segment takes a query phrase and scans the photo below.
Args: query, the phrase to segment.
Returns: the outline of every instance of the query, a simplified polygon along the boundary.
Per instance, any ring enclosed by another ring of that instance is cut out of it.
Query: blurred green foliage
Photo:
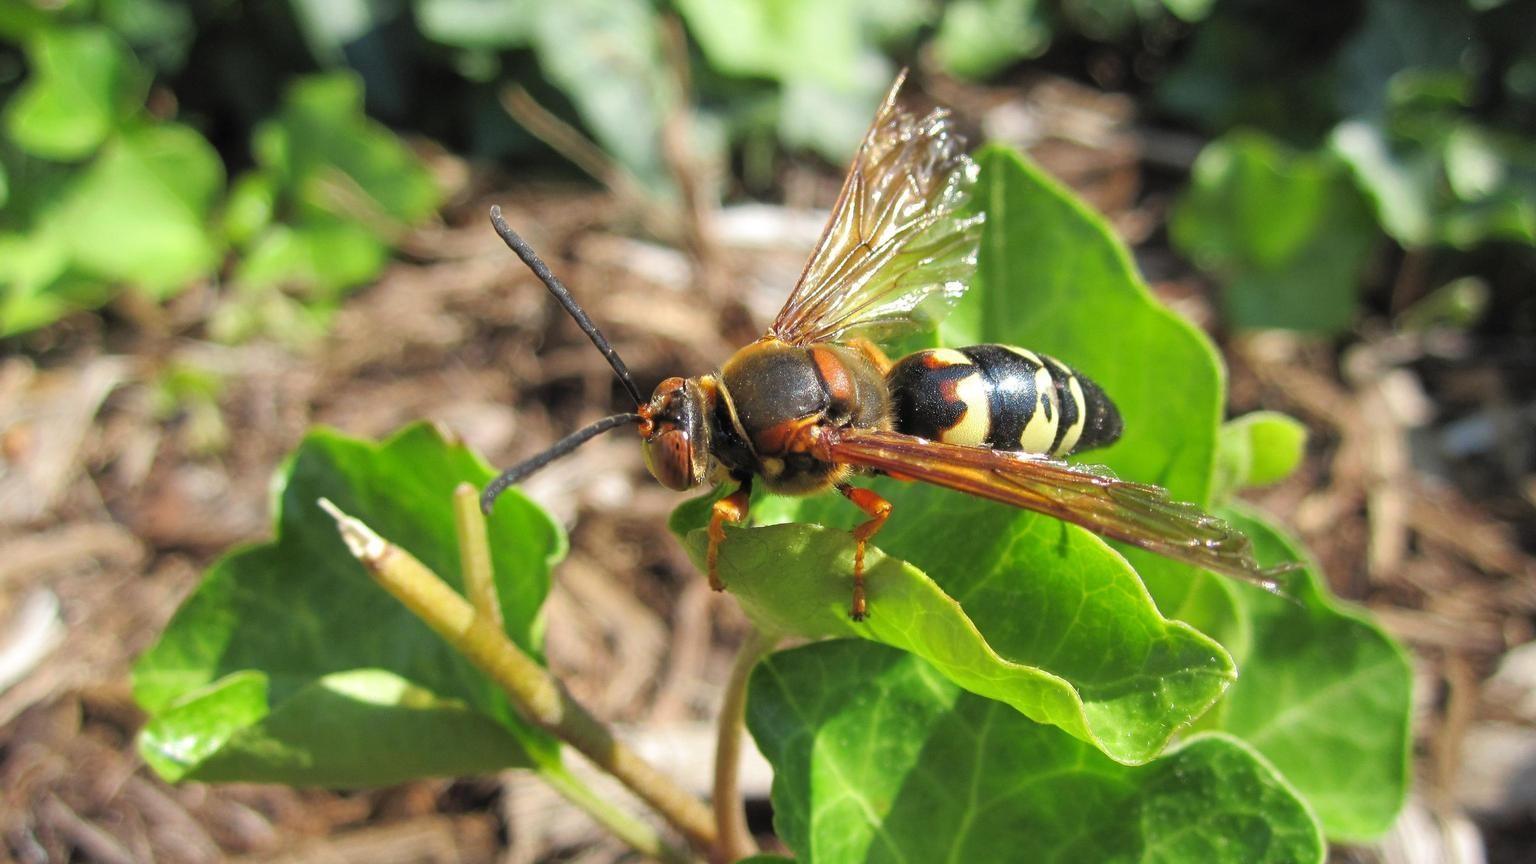
[[[950,6],[937,33],[934,48],[937,57],[946,69],[964,77],[981,78],[994,73],[1016,61],[1037,56],[1049,46],[1051,30],[1043,5],[1035,0],[959,0]]]
[[[222,0],[0,0],[0,336],[18,333],[107,301],[125,287],[162,300],[195,283],[225,278],[230,287],[211,328],[218,338],[315,333],[344,292],[375,277],[404,233],[431,215],[443,198],[409,149],[379,123],[435,139],[455,153],[525,164],[555,155],[509,114],[507,99],[520,91],[595,142],[627,184],[666,207],[677,203],[667,145],[718,166],[734,151],[748,192],[769,191],[783,147],[842,163],[899,65],[915,64],[980,81],[1028,61],[1146,95],[1155,109],[1216,136],[1174,221],[1173,242],[1226,286],[1232,323],[1334,332],[1351,324],[1360,283],[1392,276],[1368,271],[1388,243],[1436,254],[1435,284],[1471,275],[1454,252],[1536,244],[1536,5],[1495,0],[1353,0],[1298,12],[1279,0],[667,0],[314,0],[245,4]],[[687,105],[693,140],[667,139]]]
[[[225,384],[225,378],[215,370],[184,360],[173,360],[157,372],[151,392],[151,409],[156,419],[163,422],[180,421],[179,431],[190,452],[203,456],[220,454],[229,444],[229,433],[219,403]]]
[[[1276,326],[1307,330],[1338,330],[1347,327],[1355,316],[1357,285],[1380,232],[1363,195],[1356,188],[1342,159],[1330,152],[1295,152],[1269,137],[1248,131],[1227,136],[1206,147],[1194,165],[1190,186],[1170,217],[1171,240],[1202,269],[1219,277],[1228,287],[1224,297],[1229,322],[1239,326]]]
[[[19,38],[31,72],[5,100],[0,161],[8,178],[0,240],[0,337],[46,324],[72,309],[98,305],[110,298],[113,284],[130,283],[154,297],[165,298],[215,266],[223,247],[210,227],[212,210],[224,184],[224,168],[213,148],[193,128],[153,118],[143,109],[150,76],[124,42],[113,32],[95,24],[59,25],[44,17]],[[28,22],[10,14],[3,32]]]
[[[1406,248],[1434,253],[1454,272],[1461,263],[1454,252],[1503,243],[1536,244],[1536,5],[1483,0],[1374,0],[1332,7],[1318,15],[1295,15],[1281,4],[1245,0],[1218,5],[1211,19],[1192,35],[1189,51],[1156,90],[1163,107],[1214,133],[1227,133],[1202,155],[1172,230],[1175,244],[1228,287],[1227,307],[1237,324],[1335,332],[1347,326],[1365,256],[1386,237]],[[1369,203],[1369,218],[1358,218],[1357,195]]]
[[[536,142],[510,119],[502,102],[510,86],[524,87],[547,108],[586,131],[638,188],[664,202],[673,192],[662,150],[663,128],[683,97],[665,56],[665,10],[648,0],[583,0],[561,4],[490,0],[292,0],[288,4],[179,3],[162,0],[0,0],[0,201],[0,337],[35,329],[73,311],[101,305],[126,288],[163,300],[200,281],[226,279],[228,285],[209,325],[218,339],[241,339],[264,332],[299,342],[320,331],[339,297],[375,277],[404,233],[434,213],[442,194],[408,147],[371,117],[428,134],[461,151],[492,158],[527,155]],[[778,8],[762,3],[681,4],[679,8],[717,74],[702,76],[705,103],[747,107],[704,114],[699,130],[725,124],[742,138],[766,131],[841,160],[895,68],[880,50],[935,16],[937,6],[917,0],[894,6],[868,2]],[[721,149],[723,141],[705,134],[703,147]],[[774,119],[760,124],[762,104]]]
[[[1257,411],[1235,418],[1223,424],[1218,434],[1214,472],[1215,497],[1221,501],[1239,489],[1276,483],[1288,476],[1300,466],[1305,454],[1307,430],[1301,422],[1279,412]]]
[[[57,161],[80,160],[94,153],[115,129],[141,108],[147,84],[132,53],[108,30],[91,27],[72,29],[42,30],[25,47],[34,71],[27,83],[19,90],[5,112],[6,131],[15,145],[41,158]]]
[[[646,0],[574,0],[543,4],[532,0],[423,0],[345,4],[346,12],[329,0],[292,0],[307,40],[317,55],[354,66],[367,81],[370,104],[388,114],[432,113],[444,116],[458,138],[468,129],[474,135],[471,150],[486,155],[501,155],[527,148],[530,138],[510,129],[497,97],[500,86],[516,82],[536,91],[541,100],[562,111],[568,107],[597,143],[650,192],[664,194],[668,183],[661,153],[661,124],[677,97],[664,65],[657,7]],[[420,80],[432,80],[433,90],[418,84]]]
[[[233,280],[249,296],[267,301],[231,305],[215,322],[215,333],[230,339],[277,330],[307,314],[323,316],[347,289],[371,280],[387,262],[393,241],[437,211],[441,196],[433,178],[396,136],[364,115],[360,83],[348,74],[300,79],[290,89],[277,115],[256,128],[253,150],[258,166],[235,182],[226,211],[225,229],[230,242],[242,253]],[[278,288],[298,289],[307,302],[301,305],[284,303]]]
[[[124,287],[161,300],[222,273],[227,251],[239,253],[239,263],[231,270],[235,290],[212,320],[215,335],[237,339],[256,332],[301,333],[346,289],[365,283],[381,270],[396,239],[435,212],[441,197],[433,178],[395,135],[364,116],[359,82],[349,73],[298,79],[271,117],[238,137],[249,142],[256,164],[226,195],[226,162],[239,164],[244,152],[221,156],[205,130],[169,119],[171,95],[161,88],[192,52],[194,35],[192,14],[179,4],[112,2],[62,4],[48,9],[13,0],[0,7],[0,32],[20,49],[19,74],[2,83],[4,138],[0,145],[6,208],[0,219],[0,336],[45,326],[68,312],[105,303]],[[291,301],[278,289],[296,292],[303,302]]]

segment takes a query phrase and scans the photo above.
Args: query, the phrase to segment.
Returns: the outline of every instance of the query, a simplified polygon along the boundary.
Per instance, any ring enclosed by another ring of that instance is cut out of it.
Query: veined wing
[[[935,323],[964,292],[975,270],[983,216],[964,212],[977,171],[944,108],[921,116],[900,108],[896,99],[907,74],[903,71],[888,93],[854,159],[828,223],[795,288],[769,330],[769,335],[792,344],[837,341],[857,334],[879,339],[904,330]]]
[[[1162,487],[1120,480],[1102,468],[1065,463],[1037,455],[947,444],[890,432],[839,428],[828,435],[828,445],[833,461],[881,470],[894,476],[926,482],[1041,513],[1079,525],[1101,535],[1180,561],[1259,585],[1274,593],[1283,593],[1276,577],[1295,568],[1295,564],[1266,569],[1254,561],[1250,539],[1226,522],[1192,504],[1174,501]]]

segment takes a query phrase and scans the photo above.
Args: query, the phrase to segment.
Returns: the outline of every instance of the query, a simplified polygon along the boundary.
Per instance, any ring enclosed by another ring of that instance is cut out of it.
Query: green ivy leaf
[[[223,249],[221,238],[209,228],[213,208],[224,182],[222,161],[198,133],[177,124],[150,125],[132,121],[118,130],[85,166],[68,166],[22,157],[16,161],[18,182],[5,221],[15,228],[0,245],[15,243],[15,250],[0,255],[0,332],[15,333],[45,325],[74,310],[94,308],[108,301],[126,284],[162,299],[217,268]]]
[[[56,9],[45,10],[30,3],[6,1],[0,4],[0,39],[13,42],[22,42],[41,31],[55,27]]]
[[[1046,8],[1036,0],[959,0],[945,6],[943,17],[933,43],[936,59],[952,74],[973,79],[983,79],[1020,60],[1038,56],[1048,48],[1053,34]]]
[[[1375,208],[1376,215],[1387,232],[1406,246],[1421,246],[1444,243],[1464,249],[1498,238],[1536,245],[1536,148],[1516,135],[1496,133],[1469,120],[1440,116],[1421,106],[1405,106],[1393,112],[1392,129],[1376,121],[1353,119],[1338,125],[1329,145],[1346,161]],[[1393,131],[1398,126],[1416,129],[1415,135]]]
[[[290,87],[277,117],[257,130],[255,153],[263,168],[275,173],[302,215],[321,215],[361,222],[382,236],[391,236],[433,215],[442,197],[431,174],[397,136],[365,115],[360,81],[349,74],[338,73],[301,79]]]
[[[1340,107],[1344,114],[1362,117],[1380,117],[1387,111],[1393,79],[1405,70],[1454,72],[1460,69],[1473,32],[1473,15],[1464,3],[1419,3],[1412,0],[1368,0],[1363,4],[1364,20],[1337,56]]]
[[[237,268],[236,279],[253,288],[292,287],[323,303],[335,299],[346,290],[368,282],[386,265],[393,241],[436,211],[441,195],[432,176],[398,137],[364,115],[360,82],[348,74],[304,78],[291,87],[276,118],[261,125],[253,135],[253,150],[260,168],[238,180],[227,227],[248,253]],[[282,214],[283,222],[271,222],[272,214]]]
[[[975,285],[940,329],[945,345],[991,342],[1014,344],[1051,354],[1098,382],[1111,396],[1125,420],[1125,433],[1115,446],[1083,455],[1082,460],[1109,465],[1125,478],[1164,485],[1178,498],[1204,504],[1209,494],[1217,425],[1221,421],[1224,375],[1218,355],[1201,331],[1160,304],[1141,280],[1128,252],[1105,221],[1039,168],[1004,146],[989,146],[977,154],[982,170],[975,204],[987,214]]]
[[[1035,724],[998,703],[970,695],[916,657],[865,643],[836,640],[776,653],[755,668],[750,683],[746,724],[775,771],[773,798],[777,833],[805,863],[1034,860],[1087,861],[1322,862],[1324,845],[1304,805],[1272,768],[1242,743],[1224,736],[1201,735],[1147,766],[1125,767],[1051,727]]]
[[[1222,418],[1224,371],[1213,347],[1198,329],[1160,304],[1138,276],[1130,255],[1103,220],[1042,171],[1007,148],[993,146],[977,154],[982,167],[976,203],[988,213],[975,285],[940,329],[944,344],[956,346],[991,341],[1015,344],[1052,354],[1098,382],[1115,402],[1125,420],[1125,433],[1115,446],[1083,455],[1082,460],[1105,464],[1123,478],[1162,485],[1176,498],[1203,505],[1210,501],[1217,428]],[[1165,614],[1187,622],[1231,648],[1244,644],[1246,626],[1237,610],[1229,581],[1136,549],[1118,547],[1132,563]]]
[[[1185,22],[1192,23],[1200,21],[1207,17],[1215,3],[1215,0],[1163,0],[1163,6],[1176,16]]]
[[[1251,590],[1240,592],[1245,614],[1253,622],[1252,648],[1240,658],[1241,678],[1204,723],[1242,738],[1269,759],[1309,802],[1331,840],[1358,841],[1377,837],[1391,825],[1402,806],[1410,779],[1411,668],[1405,651],[1364,613],[1328,596],[1313,565],[1291,583],[1294,601]],[[1222,512],[1252,539],[1261,560],[1309,562],[1301,551],[1266,519],[1250,510],[1230,507]]]
[[[845,163],[857,148],[868,128],[868,119],[891,82],[892,70],[882,61],[858,69],[858,83],[852,86],[838,86],[816,78],[796,78],[786,81],[778,105],[778,134],[785,147],[810,149],[835,163]]]
[[[42,29],[26,44],[32,75],[10,103],[4,120],[11,139],[25,151],[43,158],[64,161],[83,159],[96,150],[120,123],[141,108],[148,83],[132,54],[115,35],[102,27],[82,27]]]
[[[493,471],[460,443],[448,441],[432,426],[416,425],[377,445],[324,430],[310,433],[284,470],[277,504],[275,541],[232,553],[216,563],[134,670],[134,696],[151,717],[139,744],[146,760],[167,778],[250,779],[326,785],[364,785],[423,775],[487,771],[510,765],[552,764],[556,744],[523,722],[495,687],[371,579],[340,542],[333,522],[317,509],[316,499],[326,496],[405,548],[446,579],[457,581],[460,569],[449,501],[460,481],[482,486]],[[548,590],[549,568],[565,551],[563,535],[547,515],[519,495],[503,497],[490,521],[495,572],[508,634],[523,648],[536,653],[540,638],[539,609]]]
[[[504,49],[520,47],[527,44],[531,37],[537,6],[532,0],[415,0],[414,9],[416,22],[423,35],[432,41],[463,48],[488,49]]]
[[[1346,166],[1330,152],[1297,153],[1258,133],[1237,133],[1207,145],[1195,164],[1191,185],[1174,210],[1169,230],[1174,244],[1204,270],[1216,276],[1224,284],[1224,304],[1233,324],[1246,327],[1278,327],[1314,331],[1338,331],[1348,327],[1355,313],[1357,285],[1379,233],[1366,201],[1355,187]]]
[[[1298,467],[1304,455],[1307,433],[1305,426],[1293,418],[1279,412],[1260,411],[1247,414],[1222,425],[1218,444],[1216,500],[1224,500],[1237,489],[1272,484],[1287,477]]]
[[[96,14],[101,22],[128,42],[137,56],[154,69],[166,72],[180,72],[198,32],[192,8],[179,0],[95,0]]]
[[[242,247],[248,246],[272,223],[276,215],[278,192],[274,179],[270,175],[251,172],[240,176],[231,186],[224,208],[222,223],[225,236],[232,243]]]
[[[146,724],[141,740],[141,753],[161,777],[173,782],[192,777],[205,782],[266,782],[305,786],[369,787],[398,783],[422,777],[472,775],[503,767],[535,767],[534,759],[505,727],[458,699],[443,698],[386,670],[360,669],[320,676],[276,705],[269,704],[268,677],[255,669],[233,673],[187,696]]]
[[[854,86],[860,78],[855,68],[864,48],[860,33],[859,0],[789,0],[785,2],[765,2],[761,0],[680,0],[678,8],[713,68],[740,77],[767,77],[782,81],[807,77],[845,88]]]
[[[63,203],[48,216],[66,242],[73,264],[88,276],[140,286],[158,298],[169,297],[194,279],[214,271],[223,253],[222,241],[210,229],[212,207],[225,186],[223,163],[210,144],[195,130],[176,124],[129,127],[115,136],[69,188]]]
[[[653,5],[645,0],[571,0],[556,4],[538,4],[533,21],[533,44],[545,75],[570,98],[599,143],[648,188],[658,193],[668,192],[671,181],[661,154],[662,123],[672,89],[661,58],[658,21]]]
[[[1212,640],[1185,624],[1164,620],[1122,559],[1092,535],[1062,523],[1019,525],[1014,513],[979,502],[945,501],[935,489],[892,490],[898,518],[880,536],[881,546],[893,554],[910,554],[932,569],[933,579],[913,565],[870,549],[866,559],[870,618],[856,625],[848,615],[853,542],[847,531],[797,524],[731,530],[720,555],[720,576],[760,630],[812,637],[856,636],[894,646],[924,658],[958,686],[1007,704],[1036,721],[1056,725],[1121,762],[1142,763],[1155,756],[1178,728],[1201,714],[1232,681],[1230,659]],[[687,545],[691,556],[702,568],[707,538],[695,530]]]
[[[1529,18],[1481,19],[1461,3],[1424,4],[1401,0],[1369,0],[1361,26],[1338,55],[1341,106],[1348,118],[1334,129],[1329,144],[1350,166],[1387,232],[1406,246],[1422,246],[1443,243],[1466,249],[1496,239],[1536,244],[1536,149],[1519,129],[1494,127],[1498,113],[1471,110],[1485,72],[1473,68],[1476,49],[1500,51],[1491,30],[1529,31]]]
[[[249,289],[293,287],[304,290],[311,299],[324,301],[338,297],[345,289],[367,282],[387,264],[390,252],[388,244],[365,226],[355,222],[313,217],[296,226],[276,224],[265,230],[236,267],[235,280]]]
[[[1382,227],[1397,240],[1409,246],[1422,246],[1432,242],[1434,227],[1431,201],[1437,178],[1437,168],[1433,155],[1427,151],[1396,147],[1389,139],[1385,129],[1363,120],[1351,120],[1340,124],[1330,137],[1330,145],[1349,165],[1374,204]]]
[[[980,199],[988,214],[977,285],[945,325],[961,328],[946,344],[977,338],[1013,341],[1061,357],[1098,381],[1119,405],[1127,430],[1118,445],[1083,457],[1112,466],[1121,476],[1160,483],[1183,499],[1209,504],[1224,383],[1219,359],[1203,334],[1156,303],[1137,277],[1127,255],[1106,225],[1032,167],[1003,149],[983,150]],[[1125,550],[1165,614],[1190,623],[1219,640],[1239,661],[1239,690],[1272,697],[1280,691],[1253,654],[1305,638],[1294,634],[1281,638],[1251,610],[1272,603],[1293,610],[1294,605],[1252,588],[1135,550]],[[1327,714],[1360,749],[1336,749],[1333,764],[1344,772],[1356,756],[1373,759],[1376,746],[1396,747],[1396,731],[1376,739],[1372,727],[1384,721],[1360,700],[1346,700]],[[1315,647],[1306,656],[1370,651],[1384,639],[1374,626],[1352,617],[1348,627],[1329,616],[1333,648]],[[1292,561],[1294,554],[1254,537],[1260,562]],[[1356,823],[1360,833],[1391,820],[1395,803]],[[1291,778],[1304,793],[1327,788]],[[1397,790],[1386,784],[1382,801],[1400,800]],[[1365,783],[1390,778],[1390,772],[1377,771]],[[1278,713],[1284,706],[1269,702],[1267,708]],[[1358,711],[1359,721],[1341,719]],[[1242,728],[1222,727],[1241,736]]]
[[[389,25],[401,12],[402,0],[290,0],[293,18],[310,52],[326,67],[343,66],[347,60],[347,49],[372,39],[378,42]]]
[[[712,68],[729,75],[747,78],[767,78],[785,85],[778,112],[778,132],[789,146],[813,148],[829,160],[844,161],[858,143],[895,70],[878,45],[907,35],[928,20],[928,10],[917,5],[866,0],[680,0],[677,7]]]
[[[58,289],[67,269],[69,258],[64,239],[52,233],[33,235],[0,232],[0,293],[0,337],[13,335],[52,323],[73,308],[68,299]]]

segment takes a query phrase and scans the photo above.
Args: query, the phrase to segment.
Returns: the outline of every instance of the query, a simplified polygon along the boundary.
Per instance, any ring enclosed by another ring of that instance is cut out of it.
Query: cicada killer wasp
[[[965,208],[978,172],[944,108],[919,116],[897,104],[905,72],[889,91],[858,150],[827,225],[795,288],[763,337],[735,353],[716,373],[665,379],[645,401],[618,355],[546,265],[492,208],[491,221],[508,246],[527,264],[603,353],[636,403],[637,410],[602,419],[500,475],[484,491],[481,504],[488,512],[499,492],[598,434],[625,425],[638,427],[648,471],[667,488],[685,491],[708,483],[737,485],[713,505],[707,557],[709,584],[721,590],[716,562],[725,524],[744,521],[754,481],[776,494],[805,495],[835,489],[867,514],[855,531],[851,615],[857,621],[866,616],[864,548],[891,516],[892,505],[875,492],[849,483],[856,475],[881,474],[933,484],[1043,513],[1164,556],[1274,589],[1277,572],[1257,565],[1247,538],[1224,521],[1153,486],[1118,479],[1100,466],[1066,464],[1061,457],[1115,442],[1123,426],[1118,410],[1096,383],[1057,359],[1013,346],[989,345],[921,351],[891,362],[875,342],[934,323],[964,292],[974,272],[984,216]]]

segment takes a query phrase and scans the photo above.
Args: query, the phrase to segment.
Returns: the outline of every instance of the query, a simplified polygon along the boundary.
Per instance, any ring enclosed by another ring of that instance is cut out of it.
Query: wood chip
[[[16,398],[0,401],[0,438],[5,442],[0,460],[0,525],[29,525],[50,511],[81,468],[79,453],[103,400],[128,376],[129,362],[121,357],[98,357],[81,366],[31,375],[24,388],[10,387],[21,391]],[[12,361],[7,368],[14,370],[21,361]],[[11,370],[6,377],[15,378],[18,374]]]

